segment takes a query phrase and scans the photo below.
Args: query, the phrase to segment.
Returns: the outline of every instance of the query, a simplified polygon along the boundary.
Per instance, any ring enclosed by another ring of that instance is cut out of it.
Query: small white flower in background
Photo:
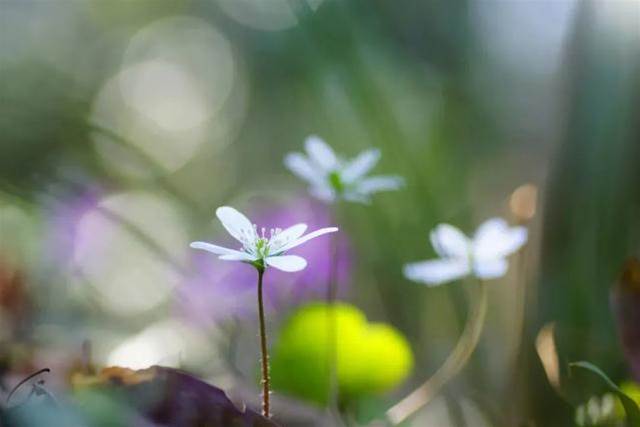
[[[613,394],[608,393],[600,397],[594,396],[589,399],[587,403],[578,406],[575,413],[575,421],[578,426],[593,426],[616,425],[615,422],[620,420],[616,413],[616,399]]]
[[[430,240],[437,254],[442,258],[407,264],[404,268],[404,274],[408,279],[426,284],[430,286],[436,286],[472,274],[481,279],[491,279],[498,278],[504,275],[508,268],[506,257],[515,252],[524,245],[527,240],[527,229],[521,226],[511,227],[501,218],[492,218],[481,224],[471,240],[458,229],[448,224],[440,224],[430,233]]]
[[[376,149],[365,150],[352,160],[348,161],[342,159],[337,156],[329,145],[317,136],[309,136],[305,141],[306,154],[296,152],[287,154],[284,161],[286,167],[309,184],[309,191],[315,197],[326,202],[332,202],[338,199],[342,199],[353,202],[368,203],[372,194],[381,191],[397,190],[405,184],[403,178],[398,176],[367,176],[368,172],[376,165],[380,158],[380,151]]]
[[[205,250],[218,255],[220,259],[225,260],[246,262],[261,268],[265,268],[269,266],[288,272],[300,271],[306,267],[307,263],[305,259],[296,255],[285,255],[286,252],[308,241],[321,235],[338,231],[336,227],[323,228],[302,236],[307,228],[306,224],[300,223],[285,229],[270,229],[267,235],[266,229],[262,228],[259,232],[256,226],[244,215],[233,208],[224,206],[216,209],[216,215],[229,234],[243,244],[239,251],[204,242],[194,242],[189,245],[193,248]]]

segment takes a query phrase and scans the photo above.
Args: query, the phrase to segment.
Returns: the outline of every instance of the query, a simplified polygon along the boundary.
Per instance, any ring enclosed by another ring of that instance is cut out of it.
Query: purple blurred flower
[[[180,315],[201,325],[208,325],[230,317],[245,317],[255,315],[255,294],[256,270],[250,265],[220,261],[206,253],[193,252],[193,276],[177,288],[177,311]],[[331,239],[314,239],[292,250],[292,254],[299,255],[311,261],[305,269],[294,274],[272,269],[265,275],[264,290],[268,308],[279,311],[312,299],[323,299],[326,293],[332,264],[332,245],[337,245],[338,258],[336,272],[336,280],[339,296],[344,294],[350,278],[351,257],[348,243],[343,232],[331,237],[337,241],[331,244]],[[264,224],[275,227],[285,227],[293,223],[304,222],[313,230],[333,223],[328,209],[323,205],[305,198],[297,198],[286,204],[275,206],[267,205],[263,202],[251,204],[246,211],[259,227]],[[251,208],[259,204],[260,208]]]
[[[193,257],[192,276],[176,287],[176,310],[178,315],[198,325],[209,326],[221,320],[236,317],[242,318],[252,315],[255,310],[255,269],[248,265],[239,265],[235,263],[227,263],[198,252]]]

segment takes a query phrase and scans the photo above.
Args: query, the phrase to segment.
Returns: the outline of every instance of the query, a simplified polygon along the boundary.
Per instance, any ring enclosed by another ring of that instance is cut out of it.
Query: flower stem
[[[468,317],[464,330],[456,345],[447,358],[437,371],[420,386],[388,410],[386,414],[388,419],[396,426],[431,401],[438,391],[459,373],[465,366],[478,344],[485,322],[488,298],[486,284],[480,280],[479,287],[479,294],[476,298]]]
[[[270,416],[270,386],[269,367],[266,330],[265,322],[263,298],[263,277],[265,269],[263,268],[257,268],[258,272],[258,304],[260,333],[261,354],[262,390],[262,415],[268,419]]]
[[[507,389],[507,396],[510,401],[506,408],[506,414],[509,425],[513,425],[517,424],[521,414],[526,412],[527,403],[525,394],[528,389],[527,385],[528,377],[517,374],[523,369],[526,369],[530,363],[528,349],[523,346],[524,340],[527,333],[525,326],[526,320],[526,311],[525,306],[527,302],[528,292],[528,266],[527,262],[528,244],[525,244],[518,253],[515,264],[516,268],[515,281],[515,306],[513,323],[516,340],[513,347],[514,355],[509,368],[512,373]],[[521,221],[519,225],[526,225],[526,221]]]
[[[338,406],[337,362],[337,324],[335,304],[337,297],[337,279],[339,256],[337,239],[333,238],[330,242],[330,266],[326,298],[327,306],[327,325],[328,355],[327,359],[329,380],[328,395],[328,405],[330,409],[336,410]]]

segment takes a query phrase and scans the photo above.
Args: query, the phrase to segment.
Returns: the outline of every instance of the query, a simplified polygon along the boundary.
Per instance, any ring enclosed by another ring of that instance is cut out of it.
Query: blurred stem
[[[460,402],[453,397],[445,394],[445,402],[448,414],[451,421],[452,427],[467,427],[467,423],[465,422],[465,418],[463,410],[461,406]]]
[[[528,377],[518,374],[528,368],[529,360],[529,354],[523,347],[523,343],[526,332],[526,311],[528,292],[528,281],[527,256],[529,243],[526,243],[517,254],[516,265],[515,311],[514,326],[517,341],[514,344],[514,357],[510,364],[511,376],[506,392],[510,402],[507,406],[505,411],[510,424],[517,424],[524,414],[528,413],[527,401],[528,381]],[[522,226],[527,226],[527,221],[522,221],[518,224]]]
[[[345,426],[344,413],[341,409],[340,404],[338,373],[338,354],[337,350],[338,342],[338,329],[336,307],[336,303],[338,295],[338,277],[340,257],[339,243],[336,237],[332,236],[329,243],[329,256],[330,261],[328,275],[328,281],[326,290],[327,324],[327,370],[328,376],[327,405],[329,414],[331,418],[336,426]],[[339,203],[335,203],[333,211],[335,220],[339,214]]]
[[[339,254],[337,240],[334,235],[330,240],[330,263],[326,298],[327,306],[327,328],[328,350],[328,356],[327,360],[329,380],[328,395],[328,405],[331,410],[338,410],[338,393],[337,370],[337,323],[335,306],[337,297],[337,277]]]
[[[337,277],[338,273],[339,251],[337,240],[334,236],[330,241],[330,258],[331,256],[330,268],[328,278],[328,282],[326,298],[327,302],[334,304],[337,298]]]
[[[265,269],[264,267],[258,267],[258,301],[259,319],[260,331],[262,379],[262,415],[268,419],[270,416],[270,388],[269,367],[266,330],[265,323],[263,297],[263,277]]]
[[[455,347],[441,366],[429,379],[386,412],[387,417],[394,425],[400,423],[430,402],[440,389],[455,377],[464,367],[477,346],[484,327],[487,308],[488,294],[486,284],[480,280],[478,294],[475,299],[463,332]]]

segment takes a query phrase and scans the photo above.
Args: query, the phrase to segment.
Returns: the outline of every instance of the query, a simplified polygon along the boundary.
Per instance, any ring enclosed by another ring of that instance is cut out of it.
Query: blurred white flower
[[[584,404],[578,406],[575,413],[575,421],[578,426],[593,426],[616,425],[615,422],[620,420],[616,413],[616,399],[613,394],[607,393],[601,397],[593,396]]]
[[[430,233],[430,240],[437,254],[442,258],[407,264],[404,268],[404,274],[408,279],[426,284],[430,286],[435,286],[472,274],[481,279],[492,279],[501,277],[506,273],[508,266],[506,257],[519,249],[527,240],[527,229],[521,226],[511,227],[501,218],[492,218],[481,224],[471,240],[458,229],[448,224],[440,224]]]
[[[404,182],[403,178],[398,176],[365,176],[375,166],[380,157],[380,151],[376,149],[365,150],[352,160],[348,161],[342,159],[337,156],[329,145],[317,136],[309,136],[305,142],[306,155],[301,153],[295,152],[287,154],[284,161],[286,167],[309,184],[309,191],[315,197],[326,202],[332,202],[338,199],[355,202],[369,203],[371,194],[381,191],[396,190],[403,186]]]
[[[189,245],[193,248],[205,250],[218,255],[221,260],[239,261],[253,264],[259,268],[274,267],[285,272],[294,272],[304,269],[308,263],[304,258],[294,255],[285,255],[286,252],[308,241],[321,235],[338,231],[336,227],[323,228],[302,236],[307,228],[306,224],[300,223],[285,229],[270,229],[268,236],[264,227],[259,234],[257,227],[243,214],[231,207],[223,206],[216,210],[217,217],[228,232],[242,244],[241,250],[237,250],[226,248],[205,242],[194,242]]]

